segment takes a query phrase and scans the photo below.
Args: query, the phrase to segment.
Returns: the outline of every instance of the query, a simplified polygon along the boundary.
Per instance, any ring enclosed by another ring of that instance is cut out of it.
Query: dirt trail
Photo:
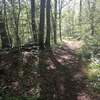
[[[44,70],[45,68],[45,72],[41,73],[43,75],[42,79],[43,83],[42,86],[47,89],[43,89],[44,94],[50,94],[51,95],[47,95],[47,98],[49,98],[53,100],[94,100],[89,96],[89,92],[87,84],[87,77],[84,68],[84,64],[81,60],[76,57],[75,56],[75,50],[79,48],[80,48],[79,44],[78,44],[77,48],[75,45],[77,45],[73,42],[69,44],[71,45],[67,45],[70,43],[63,43],[65,44],[61,47],[57,48],[54,50],[47,50],[42,51],[42,55],[40,52],[40,65],[45,65]],[[46,99],[46,95],[45,95],[45,99]]]
[[[63,47],[59,50],[58,49],[58,53],[56,50],[55,56],[59,56],[60,57],[56,57],[58,61],[62,61],[60,62],[65,66],[66,66],[65,70],[68,70],[67,75],[70,75],[71,79],[67,79],[71,81],[69,84],[70,85],[69,88],[70,86],[69,90],[72,91],[72,94],[69,95],[72,95],[76,94],[76,97],[72,98],[74,99],[69,98],[69,100],[75,100],[73,99],[80,100],[91,100],[91,99],[88,92],[87,82],[87,78],[84,67],[85,67],[82,61],[76,57],[75,56],[75,51],[81,47],[81,44],[78,42],[79,43],[75,42],[77,43],[73,42],[69,42],[71,43],[65,43]],[[73,96],[69,96],[71,97]],[[67,85],[67,82],[66,83]]]

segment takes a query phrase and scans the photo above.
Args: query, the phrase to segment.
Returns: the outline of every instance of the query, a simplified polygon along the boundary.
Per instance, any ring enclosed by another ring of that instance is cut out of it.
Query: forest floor
[[[53,99],[52,95],[55,95],[56,100],[100,100],[100,95],[96,96],[93,96],[92,89],[89,87],[87,75],[87,70],[86,68],[88,63],[83,61],[76,56],[76,52],[83,44],[82,42],[74,41],[67,41],[60,47],[58,47],[52,50],[42,51],[42,53],[40,57],[40,67],[45,69],[45,73],[43,70],[42,76],[43,74],[42,81],[47,81],[47,83],[45,82],[43,82],[45,89],[44,95],[45,94],[49,92],[52,91],[51,96],[48,96],[53,100]],[[46,65],[45,67],[41,65]],[[55,86],[52,85],[56,84],[55,85]],[[55,94],[52,94],[53,92]],[[50,89],[51,87],[51,90]],[[44,92],[44,89],[43,90]]]
[[[37,84],[40,84],[41,90],[40,92],[45,100],[100,100],[100,96],[93,96],[91,89],[89,88],[87,74],[86,65],[87,67],[87,61],[86,63],[80,59],[76,56],[76,52],[82,45],[82,43],[81,42],[69,41],[65,41],[63,45],[48,50],[48,49],[37,51],[39,59],[37,61],[36,57],[33,56],[33,50],[31,49],[27,50],[23,50],[21,55],[18,53],[10,53],[4,54],[4,52],[2,57],[0,54],[0,88],[8,89],[9,87],[9,91],[7,90],[9,92],[11,92],[11,95],[22,95],[23,93],[29,95],[33,94],[33,93],[37,92]],[[38,70],[37,68],[36,66],[38,66]],[[6,99],[9,100],[11,99]]]

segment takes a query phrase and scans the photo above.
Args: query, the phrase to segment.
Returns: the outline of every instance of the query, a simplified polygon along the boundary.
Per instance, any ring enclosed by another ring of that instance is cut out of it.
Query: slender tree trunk
[[[32,25],[33,36],[34,42],[37,42],[37,39],[36,28],[35,15],[35,0],[31,0],[31,13]]]
[[[55,10],[54,14],[55,18],[54,16],[54,23],[53,21],[54,25],[54,43],[57,44],[57,0],[55,0]]]
[[[80,0],[80,6],[79,17],[79,24],[81,27],[82,17],[82,0]]]
[[[46,17],[47,25],[47,29],[46,40],[45,44],[47,48],[48,47],[49,49],[50,45],[50,35],[51,30],[51,26],[50,22],[51,24],[50,19],[50,13],[51,9],[50,11],[51,7],[51,0],[47,0],[46,9]]]
[[[45,19],[45,6],[46,0],[41,0],[40,9],[40,19],[39,32],[39,43],[40,49],[44,49],[44,33]]]
[[[61,42],[62,40],[62,31],[61,33],[62,28],[61,24],[62,22],[62,18],[61,20],[62,16],[61,18],[62,14],[62,2],[63,1],[59,0],[59,26],[60,38]]]
[[[7,31],[6,30],[9,40],[9,44],[11,45],[9,45],[12,49],[12,40],[9,30],[8,24],[7,13],[6,0],[3,0],[4,10],[4,16],[6,29]]]
[[[94,0],[91,8],[91,12],[90,16],[91,22],[91,35],[94,35],[95,33],[95,23],[94,21],[95,17],[95,13],[94,15],[96,6],[96,0]]]
[[[7,13],[6,0],[3,0],[4,13],[4,19],[6,30],[7,35],[9,40],[9,47],[12,48],[12,40],[9,30],[8,24]]]
[[[80,34],[82,37],[82,2],[84,1],[80,0],[79,8],[80,6],[79,13],[79,28]],[[80,39],[80,38],[79,37],[79,39]]]
[[[6,31],[5,24],[5,20],[3,19],[2,10],[0,10],[0,32],[2,45],[2,48],[9,48],[10,47],[9,38]]]
[[[95,33],[95,21],[94,23],[95,16],[95,12],[96,4],[96,0],[93,0],[91,3],[90,0],[88,0],[87,3],[88,3],[88,7],[90,15],[89,17],[90,19],[90,25],[91,31],[91,35],[94,35]]]
[[[15,27],[14,32],[15,30],[15,36],[16,40],[15,41],[15,45],[16,47],[20,47],[21,45],[21,41],[19,35],[19,22],[20,16],[21,6],[21,2],[22,1],[18,0],[18,14],[16,16],[15,11],[15,4],[13,0],[11,0],[12,9],[14,21]]]

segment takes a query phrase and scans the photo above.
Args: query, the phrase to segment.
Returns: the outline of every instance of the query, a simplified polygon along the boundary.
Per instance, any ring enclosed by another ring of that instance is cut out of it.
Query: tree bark
[[[0,10],[0,17],[1,15],[0,20],[0,32],[2,45],[3,50],[5,48],[9,48],[10,47],[9,38],[6,31],[5,24],[2,13],[2,10]]]
[[[94,0],[91,8],[91,12],[90,16],[91,22],[91,35],[94,35],[95,33],[95,22],[94,21],[95,17],[94,13],[95,13],[96,4],[96,0]]]
[[[16,15],[15,8],[15,2],[12,0],[11,0],[12,10],[14,21],[15,27],[14,32],[15,30],[15,46],[19,48],[21,45],[21,41],[19,35],[19,24],[20,16],[21,6],[21,2],[22,1],[18,0],[18,13]]]
[[[80,30],[81,32],[81,28],[82,18],[82,0],[80,0],[80,5],[79,18],[79,22]]]
[[[50,20],[50,16],[51,4],[50,6],[51,0],[47,0],[46,9],[46,17],[47,25],[47,29],[46,40],[45,44],[47,48],[48,47],[49,49],[50,45],[50,35],[51,29]]]
[[[39,32],[39,43],[40,49],[44,49],[44,33],[45,19],[45,6],[46,0],[41,0],[40,9],[40,19]]]
[[[55,0],[55,8],[54,17],[55,15],[54,20],[54,43],[57,44],[57,0]]]
[[[62,15],[62,2],[63,1],[59,0],[59,26],[60,38],[61,42],[62,40],[62,31],[61,33],[62,27],[61,25],[62,21],[61,17]]]
[[[36,28],[35,15],[35,0],[31,0],[31,14],[32,26],[33,36],[34,42],[37,42],[37,39]]]

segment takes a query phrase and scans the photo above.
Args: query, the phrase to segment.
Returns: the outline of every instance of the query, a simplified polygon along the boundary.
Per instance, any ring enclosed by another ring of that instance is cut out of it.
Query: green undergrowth
[[[88,72],[88,77],[90,85],[92,88],[94,92],[99,93],[100,93],[100,63],[99,63],[96,61],[92,61],[88,66],[87,68]]]
[[[81,48],[79,48],[81,49],[76,52],[76,56],[83,61],[85,62],[83,63],[87,63],[86,66],[88,79],[90,88],[96,93],[99,94],[100,92],[100,58],[98,57],[99,53],[96,54],[98,55],[94,54],[94,50],[96,50],[96,48],[92,50],[93,49],[91,49],[86,45],[85,45]],[[93,48],[92,46],[91,48]]]

